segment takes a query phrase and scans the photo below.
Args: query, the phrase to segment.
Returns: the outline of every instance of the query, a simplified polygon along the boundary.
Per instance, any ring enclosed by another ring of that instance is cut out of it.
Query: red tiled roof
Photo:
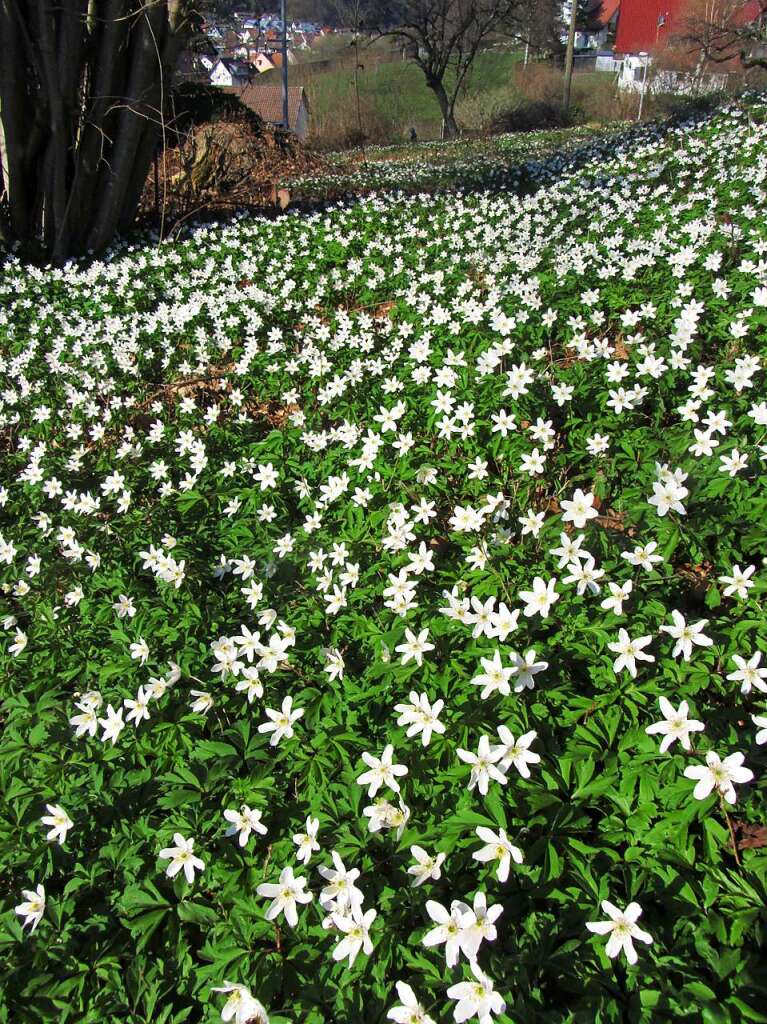
[[[241,101],[265,121],[271,123],[281,123],[283,118],[283,94],[281,85],[270,85],[252,84],[240,89],[233,88],[225,90],[238,96]],[[303,87],[293,86],[288,88],[289,128],[295,129],[300,108],[303,102],[308,108],[308,101]]]
[[[615,46],[615,53],[628,53],[649,52],[667,45],[683,17],[685,5],[684,0],[621,0]],[[746,0],[731,19],[734,25],[744,25],[767,13],[767,0]]]
[[[622,0],[617,29],[615,47],[617,53],[631,53],[648,52],[666,44],[674,30],[674,23],[683,5],[683,0]]]

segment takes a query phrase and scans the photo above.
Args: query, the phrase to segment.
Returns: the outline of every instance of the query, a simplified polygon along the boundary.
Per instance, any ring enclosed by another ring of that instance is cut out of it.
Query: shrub
[[[172,96],[175,115],[174,126],[180,132],[187,131],[192,127],[216,121],[243,121],[260,134],[264,127],[264,122],[259,116],[242,102],[236,94],[226,92],[219,88],[201,83],[190,82],[179,85]]]
[[[493,130],[504,133],[568,127],[574,120],[574,111],[566,112],[561,103],[539,100],[537,101],[523,101],[511,109],[496,115],[493,120],[492,125]]]

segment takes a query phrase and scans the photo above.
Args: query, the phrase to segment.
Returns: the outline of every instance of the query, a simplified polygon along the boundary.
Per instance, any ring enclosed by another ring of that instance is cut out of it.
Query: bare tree
[[[427,87],[433,92],[442,113],[445,137],[452,138],[460,134],[455,117],[455,106],[461,89],[478,53],[493,35],[514,25],[518,27],[517,36],[522,39],[522,9],[530,0],[400,0],[391,9],[392,24],[379,30],[381,35],[398,39],[406,46],[410,57],[424,73]]]
[[[520,6],[521,12],[518,19],[521,25],[520,41],[524,43],[526,54],[543,54],[548,56],[559,54],[562,49],[561,37],[562,33],[562,0],[525,0]],[[516,22],[512,22],[513,36],[518,36]]]
[[[104,249],[119,231],[131,226],[160,133],[176,60],[195,19],[190,0],[0,0],[0,237],[9,242],[40,243],[53,261],[60,263],[70,256]]]
[[[367,166],[367,159],[365,149],[365,134],[363,125],[359,73],[364,67],[360,60],[360,37],[367,15],[367,0],[330,0],[333,17],[340,24],[351,29],[352,33],[351,45],[354,50],[354,67],[353,80],[357,126],[357,138],[362,154],[363,161]]]
[[[687,0],[680,14],[673,42],[677,49],[685,49],[693,58],[698,70],[708,63],[719,65],[739,63],[745,69],[756,67],[767,68],[767,0]]]

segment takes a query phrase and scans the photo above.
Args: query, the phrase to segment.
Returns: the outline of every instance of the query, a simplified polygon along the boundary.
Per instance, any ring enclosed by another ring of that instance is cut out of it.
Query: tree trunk
[[[128,16],[126,0],[107,0],[102,19],[94,21],[92,42],[93,56],[88,69],[89,85],[86,102],[83,106],[82,124],[79,137],[79,157],[71,194],[71,215],[76,228],[77,236],[74,246],[75,251],[82,251],[86,248],[89,225],[89,212],[93,207],[99,173],[103,161],[108,159],[106,140],[115,136],[117,122],[117,113],[115,101],[126,71],[128,46],[124,34],[123,19]]]
[[[134,163],[144,134],[150,131],[163,114],[159,109],[158,83],[161,71],[158,49],[158,33],[162,33],[162,11],[156,6],[146,10],[139,15],[133,30],[137,36],[132,40],[132,59],[118,114],[117,132],[108,167],[103,167],[100,178],[104,188],[99,193],[95,217],[88,240],[88,248],[97,251],[103,250],[115,235],[134,170]]]
[[[176,61],[191,26],[192,0],[0,0],[0,231],[7,242],[37,243],[57,265],[89,250],[104,251],[118,230],[131,227],[164,118]]]
[[[29,184],[25,172],[24,147],[29,127],[25,102],[24,61],[19,59],[25,49],[16,15],[12,6],[13,0],[0,0],[0,153],[6,224],[9,237],[13,239],[26,240],[30,233],[30,205]]]
[[[454,102],[451,101],[444,87],[442,80],[434,77],[429,77],[427,80],[427,87],[432,90],[439,105],[442,114],[443,122],[443,138],[448,139],[453,139],[458,137],[460,133],[454,114]]]
[[[119,231],[126,231],[133,221],[135,214],[153,157],[157,150],[158,139],[165,141],[163,125],[155,120],[146,126],[136,153],[132,171],[126,190],[126,199],[122,206],[117,225]],[[162,66],[162,77],[156,82],[155,99],[157,109],[162,111],[164,116],[168,106],[168,92],[174,69],[184,41],[183,35],[173,29],[171,24],[159,58]]]
[[[49,133],[44,160],[43,236],[55,262],[63,262],[69,244],[65,213],[67,205],[67,169],[69,140],[64,115],[64,102],[59,75],[59,65],[55,36],[57,27],[63,41],[65,33],[61,25],[56,24],[57,18],[50,0],[43,0],[37,5],[39,44],[49,116]],[[71,11],[63,13],[68,23],[71,19]]]

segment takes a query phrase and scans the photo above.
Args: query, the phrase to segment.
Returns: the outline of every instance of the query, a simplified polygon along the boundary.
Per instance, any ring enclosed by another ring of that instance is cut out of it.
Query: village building
[[[269,58],[275,68],[282,68],[283,64],[283,55],[281,49],[269,50]],[[292,66],[300,62],[297,53],[291,48],[287,48],[287,61],[289,66]]]
[[[227,88],[242,87],[250,83],[257,72],[252,64],[236,59],[220,58],[210,72],[210,83],[215,86]]]
[[[621,0],[590,0],[585,16],[576,32],[574,45],[576,50],[601,50],[610,45],[615,36],[621,5]],[[562,12],[562,19],[565,26],[569,24],[571,9],[570,0],[564,0]],[[567,43],[567,31],[562,34],[562,42]]]
[[[726,85],[727,73],[725,69],[704,68],[703,54],[697,61],[694,54],[687,54],[689,67],[674,67],[673,49],[678,35],[684,27],[686,0],[621,0],[615,40],[615,57],[621,62],[618,77],[618,86],[624,90],[639,91],[694,93],[719,89]],[[767,4],[762,0],[748,0],[738,12],[735,21],[739,24],[747,24],[764,17]]]
[[[283,91],[281,85],[250,84],[241,91],[235,90],[240,101],[270,125],[280,125],[283,121]],[[310,121],[310,111],[308,99],[304,88],[300,86],[293,86],[288,88],[288,129],[300,139],[304,139],[308,133]]]
[[[667,46],[673,35],[675,24],[678,20],[684,0],[626,0],[622,0],[616,33],[615,52],[622,56],[646,54]]]
[[[261,74],[274,69],[277,65],[273,62],[271,54],[252,46],[244,45],[235,50],[233,54],[234,58],[251,66],[257,73]]]
[[[259,52],[252,58],[252,62],[260,74],[273,69],[276,67],[271,55],[264,52]]]

